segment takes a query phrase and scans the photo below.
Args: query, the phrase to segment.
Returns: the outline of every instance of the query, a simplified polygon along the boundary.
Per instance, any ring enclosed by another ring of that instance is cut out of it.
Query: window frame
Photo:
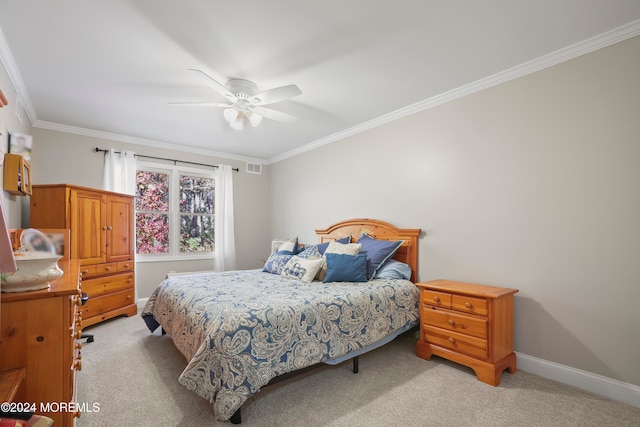
[[[141,170],[153,172],[168,173],[169,179],[169,253],[138,254],[136,248],[136,262],[152,262],[179,261],[211,259],[215,259],[215,250],[210,252],[189,252],[181,253],[179,241],[180,237],[180,215],[182,214],[179,209],[179,175],[188,175],[214,179],[214,186],[217,185],[217,175],[215,170],[208,170],[186,166],[162,164],[150,162],[137,162],[136,167],[136,171]],[[213,214],[215,222],[215,208]],[[134,216],[138,213],[135,209]],[[137,222],[133,225],[137,226]],[[137,249],[137,242],[135,246]]]

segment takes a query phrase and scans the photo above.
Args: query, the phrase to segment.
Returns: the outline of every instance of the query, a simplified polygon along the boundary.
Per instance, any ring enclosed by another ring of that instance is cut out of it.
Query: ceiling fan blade
[[[233,107],[233,104],[224,103],[212,102],[169,102],[168,104],[172,105],[185,106],[204,106],[221,107],[226,108]]]
[[[204,83],[211,87],[213,89],[227,98],[232,102],[236,100],[236,96],[230,91],[222,84],[218,82],[210,76],[202,71],[197,69],[189,69],[189,71],[194,71]]]
[[[252,97],[257,105],[264,105],[271,104],[286,100],[292,98],[301,94],[302,92],[297,86],[292,84],[268,90],[258,93]]]
[[[297,118],[291,115],[276,110],[265,108],[254,108],[253,111],[258,114],[264,117],[275,121],[289,123],[294,122],[298,120]]]

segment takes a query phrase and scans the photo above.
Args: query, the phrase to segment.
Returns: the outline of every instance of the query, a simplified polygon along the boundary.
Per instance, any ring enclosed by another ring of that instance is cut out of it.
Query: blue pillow
[[[412,268],[407,264],[394,259],[390,259],[380,267],[374,277],[374,279],[400,279],[411,280]]]
[[[325,255],[327,267],[326,273],[323,282],[364,282],[368,281],[366,273],[367,261],[367,256],[363,254],[352,255],[329,253]]]
[[[298,257],[307,259],[312,257],[316,257],[318,258],[322,257],[322,254],[318,250],[316,245],[311,245],[313,246],[306,246],[302,251],[297,254]]]
[[[357,242],[361,244],[360,253],[365,253],[367,256],[367,277],[370,281],[374,277],[379,268],[388,260],[392,258],[395,253],[403,243],[403,241],[391,241],[374,239],[364,233]]]
[[[327,242],[316,245],[316,246],[321,255],[323,255],[327,248],[330,242]],[[339,243],[346,244],[350,243],[351,239],[350,235],[339,239],[334,240]]]
[[[281,274],[288,261],[293,257],[293,255],[281,254],[273,252],[269,257],[264,266],[262,271],[274,274]]]

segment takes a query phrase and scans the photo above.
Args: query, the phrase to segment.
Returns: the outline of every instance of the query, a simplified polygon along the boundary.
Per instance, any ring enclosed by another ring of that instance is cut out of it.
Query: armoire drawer
[[[96,271],[96,275],[110,274],[113,273],[117,272],[117,263],[113,262],[111,263],[107,263],[97,264],[95,265]]]
[[[132,261],[119,261],[121,262],[117,262],[117,270],[118,272],[129,271],[133,271],[134,269],[134,262]]]
[[[80,275],[82,278],[93,277],[91,276],[96,276],[96,270],[95,265],[82,265],[80,271]]]
[[[113,275],[100,277],[93,279],[86,279],[82,281],[82,289],[89,297],[89,301],[96,297],[123,290],[133,289],[134,283],[134,273],[123,273]]]
[[[122,261],[118,262],[84,265],[81,269],[81,275],[84,279],[119,272],[134,271],[134,261]]]
[[[82,315],[84,321],[92,317],[98,316],[107,312],[121,308],[134,303],[134,290],[133,289],[112,293],[107,295],[90,298],[84,306],[82,306]]]

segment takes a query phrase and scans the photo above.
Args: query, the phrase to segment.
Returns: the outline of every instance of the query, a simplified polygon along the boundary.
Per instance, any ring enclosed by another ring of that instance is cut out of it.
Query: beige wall
[[[640,36],[564,63],[414,115],[280,162],[271,166],[272,230],[277,236],[299,235],[303,241],[315,241],[313,230],[347,218],[364,217],[382,219],[401,227],[422,228],[427,234],[420,240],[419,279],[444,278],[517,288],[515,311],[515,351],[640,386],[640,338],[640,190]]]

